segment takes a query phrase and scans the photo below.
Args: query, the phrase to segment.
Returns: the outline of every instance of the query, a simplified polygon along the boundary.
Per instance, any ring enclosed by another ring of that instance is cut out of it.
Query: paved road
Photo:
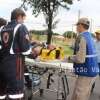
[[[58,100],[56,98],[56,96],[57,98],[56,93],[48,91],[45,91],[43,97],[40,97],[39,94],[36,94],[33,99],[34,100]],[[100,100],[100,82],[98,77],[96,81],[96,86],[93,93],[92,94],[90,98],[90,100]],[[69,76],[68,77],[69,86],[70,90],[70,94],[67,99],[68,100],[70,100],[73,90],[75,82],[75,77]],[[51,87],[53,90],[56,86],[57,88],[57,76],[54,76],[55,83],[52,85],[51,86]],[[45,88],[46,84],[45,86],[46,82],[46,80],[43,80],[43,85],[41,86]]]

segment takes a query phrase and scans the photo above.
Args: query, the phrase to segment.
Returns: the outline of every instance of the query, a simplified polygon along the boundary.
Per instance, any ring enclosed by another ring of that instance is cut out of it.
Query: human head
[[[11,13],[11,20],[15,20],[19,23],[23,23],[26,15],[24,11],[22,9],[18,8],[14,9]]]
[[[98,31],[97,29],[95,33],[96,35],[96,39],[100,41],[100,29]]]
[[[0,27],[7,24],[7,22],[4,18],[0,18]]]
[[[77,23],[76,26],[77,24],[77,32],[80,33],[81,33],[89,29],[90,23],[88,19],[86,18],[80,18]]]

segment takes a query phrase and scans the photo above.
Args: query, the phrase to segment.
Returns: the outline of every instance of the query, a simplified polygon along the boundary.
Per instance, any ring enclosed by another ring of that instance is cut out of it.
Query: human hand
[[[63,58],[65,59],[62,60],[62,62],[68,62],[68,57],[67,56]]]

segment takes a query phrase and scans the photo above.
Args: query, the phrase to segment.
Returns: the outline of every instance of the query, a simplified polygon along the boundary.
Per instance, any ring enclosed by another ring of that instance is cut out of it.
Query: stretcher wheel
[[[62,95],[62,100],[66,100],[63,92]]]
[[[40,96],[43,96],[44,90],[45,89],[41,89],[39,90],[40,92]]]
[[[33,96],[32,94],[29,98],[28,96],[28,100],[33,100]]]
[[[33,98],[32,89],[27,89],[26,87],[25,91],[24,95],[25,94],[24,98],[26,98],[23,100],[33,100]]]
[[[62,100],[66,100],[66,96],[63,92],[62,94],[61,92]]]

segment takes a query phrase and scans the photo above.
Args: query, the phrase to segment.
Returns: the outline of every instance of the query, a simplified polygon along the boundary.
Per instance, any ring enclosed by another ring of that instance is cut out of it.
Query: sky
[[[78,19],[79,12],[80,10],[80,17],[85,17],[89,18],[89,19],[91,23],[90,31],[94,32],[94,31],[100,27],[100,0],[82,0],[78,2],[77,0],[74,0],[74,4],[70,6],[70,10],[68,11],[64,9],[60,8],[59,9],[58,15],[57,15],[56,19],[59,19],[59,22],[56,28],[56,29],[52,30],[55,32],[61,33],[61,34],[65,32],[66,31],[71,30],[75,31],[75,23],[76,23]],[[29,30],[32,29],[39,30],[43,30],[47,28],[46,25],[44,28],[45,22],[44,17],[41,13],[36,19],[32,14],[32,12],[30,8],[28,8],[28,10],[26,12],[27,16],[25,22],[25,23]],[[0,0],[0,17],[2,17],[6,18],[9,22],[10,18],[10,14],[13,9],[19,7],[21,4],[22,3],[21,0]]]

